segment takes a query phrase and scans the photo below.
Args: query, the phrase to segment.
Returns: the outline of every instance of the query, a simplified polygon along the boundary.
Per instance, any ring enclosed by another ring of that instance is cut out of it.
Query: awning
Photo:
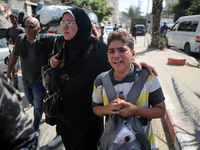
[[[0,15],[0,29],[7,29],[7,28],[12,26],[13,25],[9,22],[8,21],[3,15]]]

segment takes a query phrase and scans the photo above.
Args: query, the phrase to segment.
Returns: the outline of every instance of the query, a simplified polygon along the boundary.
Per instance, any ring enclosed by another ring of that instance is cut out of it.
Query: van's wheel
[[[186,44],[184,48],[185,53],[189,55],[191,55],[190,44]]]
[[[200,55],[200,46],[199,48],[199,57]]]
[[[167,48],[171,48],[171,46],[169,45],[167,45]]]

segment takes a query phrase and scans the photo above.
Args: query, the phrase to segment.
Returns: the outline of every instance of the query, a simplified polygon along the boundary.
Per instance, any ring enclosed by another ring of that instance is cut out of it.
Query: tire
[[[191,55],[190,44],[186,44],[184,48],[185,53],[189,55]]]
[[[199,57],[200,55],[200,46],[199,48]]]
[[[4,62],[7,66],[9,64],[10,56],[10,55],[4,58]]]

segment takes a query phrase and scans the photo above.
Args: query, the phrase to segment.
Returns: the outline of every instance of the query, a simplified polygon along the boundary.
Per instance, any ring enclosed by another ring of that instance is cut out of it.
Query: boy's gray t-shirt
[[[7,39],[13,38],[11,39],[13,39],[13,43],[15,46],[15,42],[18,35],[25,32],[24,28],[23,28],[19,26],[15,28],[13,27],[8,28],[6,32],[6,35],[5,35]]]

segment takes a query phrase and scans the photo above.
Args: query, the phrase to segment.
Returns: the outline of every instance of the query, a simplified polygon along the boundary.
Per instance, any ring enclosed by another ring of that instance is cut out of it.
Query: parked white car
[[[7,42],[5,36],[6,35],[0,34],[0,70],[4,72],[7,70],[7,66],[4,62],[4,58],[8,56],[10,53],[9,54],[9,49],[7,45]]]
[[[175,47],[179,49],[183,49],[186,53],[190,55],[192,52],[195,53],[199,53],[200,45],[200,22],[200,15],[194,15],[190,16],[184,16],[179,18],[175,23],[171,29],[167,34],[168,40],[168,45],[171,46]]]
[[[111,26],[107,26],[106,25],[105,30],[108,35],[112,32],[113,32],[113,27]]]
[[[103,34],[103,41],[106,45],[107,44],[108,34],[105,29],[104,27]]]

